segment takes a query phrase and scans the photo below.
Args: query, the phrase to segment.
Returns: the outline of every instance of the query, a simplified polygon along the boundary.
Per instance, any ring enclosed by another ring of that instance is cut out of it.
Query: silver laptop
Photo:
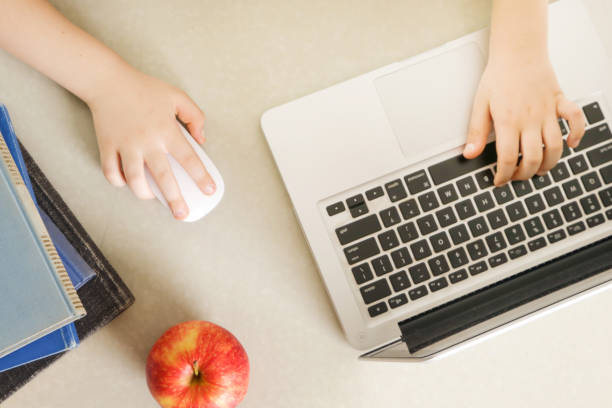
[[[497,188],[492,185],[496,159],[493,134],[482,156],[469,162],[461,157],[473,98],[487,59],[488,29],[476,32],[418,56],[382,68],[267,111],[260,122],[345,333],[351,345],[363,351],[362,358],[414,360],[438,357],[583,297],[612,288],[612,113],[607,102],[612,94],[612,71],[605,51],[580,0],[562,0],[550,5],[549,53],[564,92],[583,107],[588,126],[585,137],[577,150],[566,147],[558,165],[547,175]],[[560,121],[564,136],[568,133],[567,123]]]

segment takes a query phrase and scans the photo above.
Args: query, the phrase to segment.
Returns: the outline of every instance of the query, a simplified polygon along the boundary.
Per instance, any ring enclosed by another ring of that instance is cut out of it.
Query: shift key
[[[591,166],[595,167],[608,162],[612,160],[612,142],[605,145],[596,148],[587,152],[587,156],[591,165]]]
[[[335,231],[341,245],[345,245],[381,230],[382,228],[378,220],[377,215],[373,214],[369,216],[338,228]]]
[[[351,265],[371,257],[380,253],[378,246],[374,238],[370,238],[352,245],[344,249],[344,252],[348,262]]]
[[[589,129],[586,131],[578,146],[573,150],[577,152],[584,150],[597,144],[608,140],[612,139],[612,133],[609,128],[607,124],[603,124]]]

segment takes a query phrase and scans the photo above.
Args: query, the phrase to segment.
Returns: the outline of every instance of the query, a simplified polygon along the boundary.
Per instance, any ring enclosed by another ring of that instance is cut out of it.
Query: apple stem
[[[198,362],[196,359],[193,363],[193,366],[194,374],[196,377],[199,376]]]

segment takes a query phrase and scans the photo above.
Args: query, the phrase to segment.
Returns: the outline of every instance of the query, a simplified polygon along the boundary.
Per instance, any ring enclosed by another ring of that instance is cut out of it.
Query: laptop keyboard
[[[458,156],[443,160],[426,168],[377,185],[370,185],[361,192],[346,197],[338,196],[325,206],[326,220],[340,248],[339,254],[356,289],[356,295],[370,319],[383,316],[390,311],[420,301],[433,293],[464,284],[474,277],[590,229],[608,227],[612,221],[612,132],[599,103],[593,102],[583,106],[588,128],[578,148],[570,149],[565,142],[562,158],[549,173],[524,181],[514,181],[501,187],[493,186],[496,157],[495,142],[489,143],[478,158],[471,160]],[[558,120],[564,137],[568,134],[567,123]]]

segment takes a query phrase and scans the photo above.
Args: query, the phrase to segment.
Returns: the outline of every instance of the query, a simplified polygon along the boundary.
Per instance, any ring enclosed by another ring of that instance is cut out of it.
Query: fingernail
[[[468,143],[465,147],[463,153],[465,154],[469,154],[475,151],[476,148],[475,144],[471,143]]]
[[[173,209],[173,213],[175,217],[176,218],[181,219],[185,217],[186,217],[187,213],[186,209],[181,206],[180,206]]]
[[[216,189],[215,185],[211,184],[207,184],[204,190],[205,194],[209,194],[209,195],[214,193]]]

